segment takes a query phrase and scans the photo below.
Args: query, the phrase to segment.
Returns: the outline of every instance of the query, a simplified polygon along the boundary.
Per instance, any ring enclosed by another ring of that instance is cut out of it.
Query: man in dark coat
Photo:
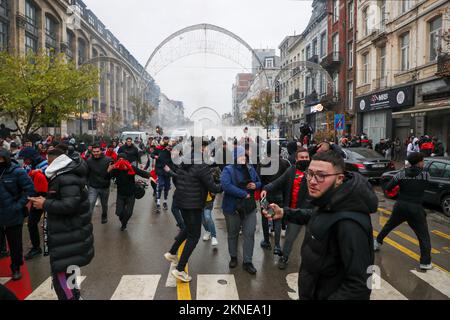
[[[126,144],[120,147],[117,153],[122,153],[126,154],[127,158],[127,159],[131,164],[136,166],[141,163],[141,160],[139,154],[139,149],[133,144],[133,140],[131,138],[127,138],[126,143]]]
[[[87,186],[87,164],[82,161],[77,162],[68,157],[62,150],[56,148],[48,153],[49,166],[45,173],[49,182],[49,188],[47,198],[39,197],[30,199],[36,209],[43,209],[47,214],[47,231],[43,238],[47,238],[53,283],[58,299],[63,300],[77,300],[81,297],[78,285],[70,286],[70,281],[74,276],[76,272],[71,266],[82,267],[88,265],[94,257],[94,242]]]
[[[35,195],[35,191],[33,183],[27,173],[16,164],[12,163],[9,152],[0,148],[0,243],[0,250],[6,248],[5,235],[9,245],[11,260],[12,279],[15,281],[20,280],[22,276],[19,268],[23,265],[23,256],[22,233],[24,219],[26,215],[26,210],[27,198]]]
[[[374,264],[372,229],[370,214],[377,211],[378,199],[367,179],[358,173],[344,173],[345,163],[341,156],[332,150],[315,155],[307,172],[308,190],[313,204],[317,207],[316,211],[300,209],[280,208],[274,204],[270,206],[276,211],[275,219],[282,217],[285,212],[289,221],[307,225],[305,237],[301,251],[301,264],[299,274],[299,295],[301,300],[370,300],[371,288],[368,284],[371,268]]]
[[[156,193],[157,205],[157,210],[160,211],[160,200],[163,190],[164,192],[164,196],[163,209],[168,211],[168,206],[167,202],[168,196],[171,186],[170,175],[163,170],[166,165],[172,168],[173,164],[171,156],[171,152],[172,148],[169,144],[169,137],[164,137],[160,145],[156,147],[151,156],[154,159],[156,159],[156,173],[158,177],[157,194]]]

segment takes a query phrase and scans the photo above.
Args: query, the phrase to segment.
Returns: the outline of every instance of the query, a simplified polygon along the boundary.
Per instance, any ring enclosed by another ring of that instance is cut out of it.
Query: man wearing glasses
[[[281,208],[274,204],[270,205],[275,212],[273,219],[281,219],[285,213],[289,220],[306,226],[306,232],[301,251],[301,263],[298,282],[299,288],[299,296],[301,300],[369,300],[371,292],[370,285],[370,268],[374,263],[372,229],[370,214],[377,211],[378,200],[367,179],[357,173],[344,173],[345,165],[344,161],[340,155],[333,151],[326,151],[315,155],[306,173],[309,194],[316,208],[314,211],[299,209]],[[264,212],[269,219],[268,213]]]

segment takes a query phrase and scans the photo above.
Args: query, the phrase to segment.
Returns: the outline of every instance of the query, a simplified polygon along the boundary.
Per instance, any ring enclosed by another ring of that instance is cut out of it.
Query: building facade
[[[36,52],[41,49],[56,53],[65,53],[66,57],[78,65],[89,63],[97,65],[100,71],[101,78],[98,97],[87,102],[91,112],[75,115],[69,120],[62,123],[61,127],[54,130],[56,134],[88,132],[101,134],[110,115],[119,114],[123,127],[131,127],[134,121],[133,106],[128,99],[133,96],[143,97],[149,103],[157,109],[159,102],[160,90],[153,79],[132,55],[81,0],[63,0],[59,1],[43,0],[0,0],[0,48],[8,50],[12,53],[25,54],[30,50]]]
[[[243,119],[243,115],[241,111],[242,103],[243,100],[246,96],[246,94],[250,87],[251,83],[253,79],[253,73],[240,73],[236,75],[235,82],[232,87],[232,109],[233,121],[234,125],[238,125],[242,123]]]
[[[448,153],[450,138],[450,86],[448,62],[449,58],[449,23],[450,2],[442,0],[375,1],[359,1],[358,10],[358,33],[356,45],[356,56],[358,67],[355,106],[358,112],[358,127],[377,143],[382,138],[400,138],[403,142],[409,135],[420,136],[424,135],[437,136],[443,143]]]

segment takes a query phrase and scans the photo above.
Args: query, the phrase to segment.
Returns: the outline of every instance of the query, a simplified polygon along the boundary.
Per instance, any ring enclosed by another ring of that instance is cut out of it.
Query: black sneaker
[[[156,212],[159,213],[160,213],[161,209],[161,205],[159,204],[157,204],[156,208]]]
[[[107,216],[102,216],[101,223],[104,224],[108,223],[108,219]]]
[[[282,255],[282,251],[280,247],[279,246],[275,246],[273,253],[275,255],[277,255],[281,257]]]
[[[280,258],[278,262],[278,268],[281,270],[285,270],[287,268],[288,262],[288,258],[283,256],[281,257]]]
[[[42,253],[42,249],[40,248],[32,248],[25,256],[25,260],[30,260],[36,257],[41,255]]]
[[[243,266],[244,270],[248,272],[249,274],[254,275],[258,272],[257,271],[253,265],[252,263],[244,263]]]
[[[168,207],[167,203],[163,203],[163,208],[164,210],[168,210]]]
[[[269,250],[271,249],[271,243],[268,241],[262,240],[260,244],[261,246],[261,248]]]
[[[20,270],[15,270],[17,271],[13,271],[12,278],[13,281],[17,281],[21,279],[22,278],[22,274],[21,274]]]
[[[237,258],[233,257],[232,256],[229,264],[229,268],[236,268],[238,263]]]
[[[9,257],[9,252],[6,250],[2,251],[0,251],[0,259],[4,258]]]
[[[127,229],[127,225],[123,224],[122,223],[121,230],[121,231],[125,231]]]

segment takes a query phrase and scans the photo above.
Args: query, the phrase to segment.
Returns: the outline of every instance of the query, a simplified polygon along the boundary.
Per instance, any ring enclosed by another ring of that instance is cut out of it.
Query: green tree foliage
[[[72,62],[67,62],[64,54],[54,55],[47,55],[44,50],[36,54],[31,52],[25,56],[12,55],[5,52],[0,52],[0,114],[6,115],[12,118],[22,135],[27,135],[36,132],[39,128],[51,125],[56,126],[63,120],[67,119],[80,111],[79,101],[95,97],[98,93],[99,77],[98,69],[92,65],[83,65],[79,68]]]

